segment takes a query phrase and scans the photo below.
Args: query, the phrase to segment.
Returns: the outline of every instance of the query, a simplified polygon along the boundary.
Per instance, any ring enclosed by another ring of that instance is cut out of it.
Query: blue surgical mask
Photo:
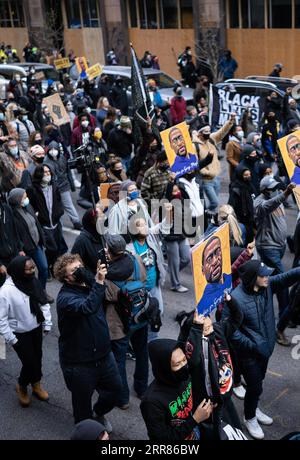
[[[9,151],[12,156],[17,157],[18,155],[18,147],[13,147],[15,148],[9,148]]]
[[[133,191],[128,194],[128,200],[131,201],[135,200],[135,199],[139,198],[139,191],[137,190],[135,191]]]
[[[21,204],[22,207],[27,207],[28,206],[30,202],[28,197],[27,196]]]
[[[261,149],[262,148],[262,144],[261,140],[257,140],[255,144],[255,146],[257,149]]]

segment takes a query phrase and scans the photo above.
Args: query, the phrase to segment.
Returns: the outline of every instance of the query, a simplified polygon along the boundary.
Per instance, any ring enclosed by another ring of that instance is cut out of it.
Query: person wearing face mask
[[[94,130],[97,126],[97,120],[95,116],[91,114],[91,108],[89,105],[83,104],[79,104],[77,107],[77,114],[79,114],[75,117],[73,125],[73,130],[79,126],[80,126],[80,115],[83,114],[87,115],[89,120],[89,124]]]
[[[261,133],[256,132],[258,131],[253,131],[248,134],[246,138],[246,144],[248,144],[254,147],[257,153],[260,160],[263,160],[262,146]]]
[[[258,126],[256,122],[253,121],[255,114],[253,114],[252,115],[251,110],[249,106],[243,113],[241,119],[241,126],[244,132],[246,138],[250,133],[256,132],[258,130]]]
[[[112,106],[120,110],[120,112],[124,115],[128,115],[128,102],[127,93],[122,76],[117,76],[115,82],[111,88],[109,98],[109,100]]]
[[[45,240],[46,253],[49,269],[52,273],[54,263],[60,255],[65,253],[67,250],[67,246],[63,236],[61,223],[60,220],[64,212],[60,193],[53,179],[53,173],[48,165],[38,165],[34,172],[32,180],[32,186],[26,190],[31,205],[37,215],[39,222],[43,229]]]
[[[241,156],[243,147],[244,133],[241,126],[237,125],[233,125],[229,132],[229,141],[226,146],[226,158],[229,165],[229,172],[230,180],[232,181],[234,177],[235,168],[237,167],[240,161]]]
[[[132,131],[132,124],[130,118],[126,116],[122,115],[120,121],[120,125],[111,130],[108,136],[108,151],[114,154],[122,159],[123,165],[127,171],[129,167],[131,159],[131,155],[133,151],[134,147],[134,139]]]
[[[218,70],[223,77],[223,81],[234,78],[234,74],[238,67],[238,63],[237,62],[232,56],[232,54],[230,50],[225,50],[223,56],[220,60],[218,66]]]
[[[120,201],[108,211],[108,234],[119,234],[123,236],[127,244],[131,241],[130,232],[130,220],[132,216],[144,218],[148,227],[152,228],[154,225],[148,211],[147,207],[144,202],[140,197],[140,193],[137,188],[136,183],[130,180],[125,180],[120,187]]]
[[[204,167],[200,169],[201,189],[203,191],[207,204],[206,206],[210,211],[215,212],[219,204],[220,179],[221,167],[218,157],[218,150],[217,146],[227,134],[235,122],[236,114],[232,112],[229,119],[217,132],[212,133],[209,125],[202,127],[197,134],[194,134],[192,139],[197,151],[199,160],[205,159],[210,153],[213,156],[212,161]]]
[[[251,173],[251,182],[255,190],[255,195],[258,195],[260,191],[260,178],[259,171],[260,159],[255,148],[252,145],[246,144],[243,147],[240,159],[240,165],[249,169]]]
[[[137,147],[136,152],[132,160],[130,165],[131,173],[131,178],[136,180],[137,185],[140,189],[145,173],[155,164],[157,156],[161,150],[161,144],[157,137],[152,134],[148,133],[143,137],[141,144]]]
[[[158,339],[149,343],[149,353],[154,379],[148,388],[141,402],[140,408],[147,430],[150,441],[160,442],[173,441],[196,440],[200,439],[200,429],[201,423],[208,419],[212,412],[213,408],[210,400],[204,400],[196,407],[194,407],[194,395],[192,391],[192,384],[189,371],[188,364],[182,345],[175,340],[169,339]]]
[[[79,147],[83,144],[87,144],[90,140],[91,136],[92,128],[90,124],[90,116],[84,113],[81,113],[78,118],[80,123],[78,127],[73,129],[71,139],[71,146],[73,150],[74,150]]]
[[[108,169],[107,171],[110,178],[112,182],[117,182],[121,181],[122,182],[126,180],[127,180],[127,176],[122,164],[121,158],[117,157],[115,157],[115,158],[109,161],[108,160],[107,166],[108,164]]]
[[[184,175],[179,178],[178,183],[182,196],[182,200],[188,200],[188,205],[190,213],[190,217],[189,221],[185,222],[185,231],[191,239],[197,235],[203,234],[204,230],[203,225],[204,211],[204,207],[201,200],[200,195],[199,185],[196,180],[196,171],[192,171]],[[209,155],[206,159],[209,160],[210,159]]]
[[[83,420],[93,418],[93,413],[95,413],[97,420],[105,426],[107,432],[111,433],[112,427],[104,415],[111,411],[117,403],[122,387],[121,380],[111,347],[108,327],[103,306],[105,295],[105,280],[107,272],[105,265],[98,264],[95,279],[85,268],[79,254],[65,254],[57,260],[54,269],[56,279],[63,284],[57,298],[57,306],[58,326],[60,335],[59,340],[59,358],[66,385],[72,395],[73,416],[76,424]],[[97,390],[99,394],[96,403],[92,405],[92,395]]]
[[[32,177],[34,173],[36,166],[40,165],[43,163],[45,156],[45,151],[44,149],[41,145],[38,144],[34,145],[30,148],[29,156],[30,154],[31,161],[28,167],[23,171],[21,180],[20,185],[20,187],[26,189],[32,186]]]
[[[99,80],[98,87],[98,91],[99,97],[106,97],[109,101],[111,86],[108,75],[104,73],[102,73]]]
[[[257,229],[256,240],[257,250],[263,262],[274,269],[276,274],[284,273],[284,268],[282,264],[282,259],[286,250],[287,232],[287,225],[283,203],[292,192],[296,185],[291,182],[283,192],[278,191],[279,183],[271,176],[265,176],[260,183],[260,189],[261,193],[254,202],[255,220]],[[277,293],[279,309],[279,317],[289,303],[288,289],[283,289]]]
[[[106,119],[108,110],[109,110],[110,106],[108,98],[104,97],[100,97],[98,102],[97,105],[97,119],[100,125],[101,126],[102,126],[105,119]]]
[[[107,162],[108,158],[107,149],[107,145],[103,137],[101,129],[98,127],[96,127],[93,132],[92,139],[93,150],[96,156],[97,155],[100,159],[101,163],[105,164]]]
[[[74,121],[76,117],[76,115],[74,111],[74,108],[72,102],[68,100],[69,101],[65,102],[65,107],[68,114],[70,118],[70,125],[72,131],[74,127]]]
[[[266,113],[266,120],[262,128],[262,143],[265,159],[266,161],[274,163],[277,152],[277,141],[282,135],[281,129],[280,122],[276,115],[273,110]]]
[[[22,150],[26,151],[28,150],[29,142],[29,138],[32,133],[36,131],[34,124],[28,119],[28,111],[24,108],[21,107],[18,111],[17,113],[17,117],[15,121],[11,122],[13,129],[17,132],[20,146]]]
[[[24,96],[25,96],[26,90],[25,92],[25,87],[23,84],[20,73],[19,75],[17,72],[14,77],[10,82],[8,88],[8,90],[14,94],[15,101],[18,103],[19,103],[19,99]]]
[[[7,122],[6,113],[6,111],[4,107],[2,105],[0,108],[0,147],[8,140],[9,136],[9,126]]]
[[[16,388],[17,395],[21,406],[27,408],[30,404],[30,396],[27,389],[28,385],[32,385],[32,394],[42,401],[47,401],[49,397],[48,393],[41,387],[42,369],[42,353],[43,333],[48,334],[52,326],[50,307],[47,300],[45,292],[40,283],[35,277],[35,265],[32,259],[26,256],[18,256],[10,262],[7,268],[8,277],[0,291],[0,334],[4,336],[6,342],[12,346],[17,354],[22,364],[22,367]]]
[[[145,173],[143,180],[141,184],[141,195],[144,200],[150,205],[151,199],[156,199],[160,200],[164,195],[169,181],[170,169],[167,156],[164,150],[163,152],[158,153],[155,164],[149,169]]]
[[[15,139],[9,138],[7,142],[3,146],[3,151],[0,157],[0,175],[1,187],[4,192],[9,192],[13,188],[18,187],[21,181],[23,172],[29,165],[28,156],[25,152],[20,149],[18,144]]]
[[[171,99],[170,104],[171,104],[170,108],[170,112],[171,120],[172,125],[176,125],[184,121],[185,118],[187,114],[186,109],[186,102],[183,96],[182,95],[182,88],[181,86],[177,86],[172,90],[175,94],[175,96]]]
[[[71,221],[73,225],[74,229],[79,230],[82,228],[78,214],[72,200],[70,189],[70,184],[68,179],[67,162],[66,158],[61,150],[60,144],[55,141],[53,141],[48,144],[47,149],[47,153],[43,163],[51,168],[54,174],[54,178],[57,187],[60,193],[61,198],[64,209]]]
[[[14,188],[9,194],[8,201],[13,211],[15,223],[18,230],[20,240],[24,253],[33,259],[38,269],[38,278],[43,288],[46,289],[46,284],[48,276],[48,265],[44,250],[44,237],[42,228],[30,204],[29,198],[27,196],[25,189],[21,188]],[[53,302],[54,300],[48,296],[48,301]]]
[[[253,241],[255,229],[254,208],[253,203],[257,193],[252,181],[252,174],[250,169],[243,165],[239,165],[235,171],[235,179],[230,186],[230,194],[228,204],[232,206],[239,222],[245,226],[246,230],[246,242],[247,244]]]

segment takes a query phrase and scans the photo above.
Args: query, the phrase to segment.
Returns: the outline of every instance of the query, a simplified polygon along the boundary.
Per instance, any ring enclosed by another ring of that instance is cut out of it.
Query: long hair
[[[230,230],[230,234],[233,239],[238,246],[242,246],[243,244],[242,232],[237,219],[236,215],[232,206],[226,204],[221,206],[220,207],[218,213],[218,221],[221,222],[226,222],[229,224]]]

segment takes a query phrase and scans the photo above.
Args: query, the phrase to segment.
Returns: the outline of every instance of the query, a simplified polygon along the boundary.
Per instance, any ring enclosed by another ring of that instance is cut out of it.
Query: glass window
[[[139,0],[139,10],[140,24],[140,28],[145,29],[147,28],[147,24],[146,13],[145,4],[144,0]]]
[[[229,14],[229,27],[232,28],[239,28],[239,13],[238,2],[235,0],[228,0]]]
[[[248,4],[248,0],[241,0],[241,6],[242,24],[242,28],[249,28],[249,15]]]
[[[96,0],[82,0],[81,5],[82,5],[83,27],[89,28],[98,27],[99,27],[99,20],[98,13],[97,4]]]
[[[23,10],[22,1],[18,0],[16,1],[12,1],[10,2],[11,6],[11,14],[14,28],[15,27],[25,27],[24,13]]]
[[[193,27],[193,5],[192,7],[193,0],[180,0],[180,4],[181,22],[181,27],[185,29],[185,28],[192,29]]]
[[[296,28],[300,28],[300,0],[295,0],[295,26]]]
[[[270,0],[270,28],[292,28],[292,0]]]
[[[253,28],[264,28],[265,26],[265,0],[249,0],[250,18],[250,27]]]
[[[136,4],[136,0],[128,0],[128,4],[130,20],[130,27],[133,28],[137,28],[138,25],[137,20],[137,13]]]
[[[145,3],[146,3],[147,19],[147,25],[148,29],[156,29],[158,28],[157,17],[156,4],[156,0],[146,0]]]
[[[161,0],[161,12],[162,24],[162,28],[171,29],[177,29],[178,27],[178,15],[177,4],[177,0]]]
[[[68,28],[72,29],[76,29],[81,28],[80,8],[79,1],[80,0],[67,0],[65,1],[68,24]]]
[[[5,1],[0,1],[0,27],[12,27],[11,19],[10,17],[9,2],[4,0]]]

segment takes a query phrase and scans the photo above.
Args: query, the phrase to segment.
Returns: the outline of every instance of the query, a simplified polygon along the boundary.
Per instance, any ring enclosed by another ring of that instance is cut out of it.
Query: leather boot
[[[23,407],[28,407],[30,403],[30,398],[27,392],[27,387],[20,386],[18,383],[16,386],[16,392],[17,392],[20,404]]]
[[[40,382],[36,382],[38,383],[32,384],[33,393],[39,400],[44,401],[48,401],[49,397],[48,393],[41,387],[41,383]]]

